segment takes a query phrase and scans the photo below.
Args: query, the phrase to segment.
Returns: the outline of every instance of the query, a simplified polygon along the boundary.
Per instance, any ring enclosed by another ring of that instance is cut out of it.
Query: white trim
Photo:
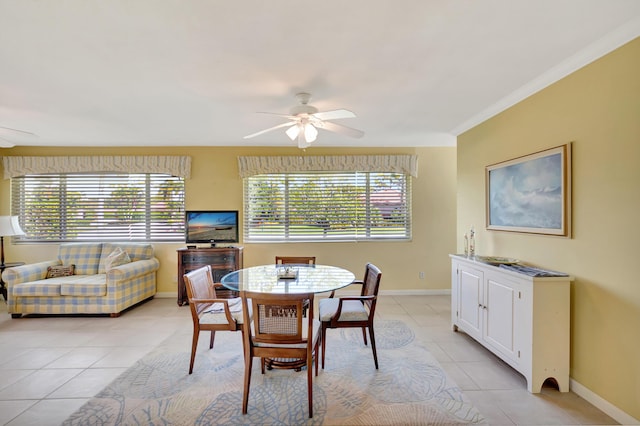
[[[400,296],[425,295],[429,296],[442,295],[451,295],[451,289],[412,289],[410,290],[380,290],[378,295],[391,296]]]
[[[640,36],[640,18],[635,18],[568,58],[489,107],[458,126],[449,132],[457,136],[505,110],[572,73],[618,48],[624,44]]]
[[[570,389],[575,393],[614,419],[622,425],[640,425],[640,421],[634,418],[598,395],[593,392],[589,389],[573,379],[570,379]]]

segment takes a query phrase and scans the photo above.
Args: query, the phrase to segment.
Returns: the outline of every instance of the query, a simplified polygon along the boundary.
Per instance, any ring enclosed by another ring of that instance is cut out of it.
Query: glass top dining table
[[[355,277],[353,273],[343,268],[325,265],[309,265],[303,264],[279,265],[272,264],[245,268],[229,273],[222,277],[221,284],[228,289],[236,291],[246,291],[281,294],[290,293],[317,293],[328,292],[342,288],[352,283]],[[295,278],[284,278],[280,276],[286,272]]]

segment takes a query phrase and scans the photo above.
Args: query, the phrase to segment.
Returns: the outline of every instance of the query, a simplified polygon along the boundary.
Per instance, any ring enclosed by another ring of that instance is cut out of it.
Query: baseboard
[[[640,425],[640,421],[634,418],[604,399],[573,379],[570,379],[570,390],[587,401],[623,425]]]
[[[400,290],[382,290],[382,288],[379,292],[380,295],[401,296],[427,295],[429,296],[442,295],[451,295],[451,289],[422,289]]]

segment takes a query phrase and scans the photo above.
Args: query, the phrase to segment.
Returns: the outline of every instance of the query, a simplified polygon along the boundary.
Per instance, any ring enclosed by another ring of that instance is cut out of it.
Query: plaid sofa
[[[144,300],[152,298],[156,292],[156,272],[159,267],[159,261],[154,256],[153,246],[149,244],[119,243],[62,243],[59,248],[57,259],[6,269],[2,275],[8,290],[7,295],[8,312],[15,318],[25,314],[109,314],[116,318],[123,310]],[[127,253],[131,262],[106,270],[107,256],[114,251],[118,246]],[[75,264],[75,275],[61,277],[47,278],[47,270],[49,266]]]

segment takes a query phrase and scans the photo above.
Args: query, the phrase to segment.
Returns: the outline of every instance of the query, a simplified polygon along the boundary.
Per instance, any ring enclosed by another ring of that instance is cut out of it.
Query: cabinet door
[[[514,326],[517,307],[518,287],[517,283],[506,280],[502,277],[498,277],[488,276],[485,284],[484,311],[484,333],[483,337],[486,343],[512,361],[517,361],[517,351],[515,345],[515,330]]]
[[[477,340],[482,339],[482,311],[483,285],[483,275],[482,271],[463,265],[459,265],[458,270],[458,325],[468,334]]]

